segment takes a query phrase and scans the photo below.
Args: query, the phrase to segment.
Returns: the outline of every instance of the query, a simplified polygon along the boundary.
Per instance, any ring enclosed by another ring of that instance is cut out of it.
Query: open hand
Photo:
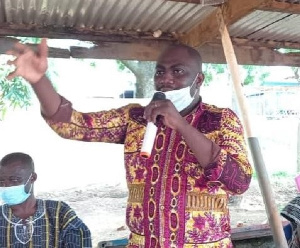
[[[46,39],[42,39],[41,43],[38,46],[37,51],[35,51],[28,46],[20,43],[16,43],[13,48],[5,53],[9,55],[13,55],[16,59],[8,61],[8,65],[15,65],[15,70],[8,75],[6,79],[10,80],[16,77],[20,76],[30,82],[28,83],[34,84],[38,82],[42,78],[46,72],[48,67],[47,59],[48,53],[48,48],[47,44]]]

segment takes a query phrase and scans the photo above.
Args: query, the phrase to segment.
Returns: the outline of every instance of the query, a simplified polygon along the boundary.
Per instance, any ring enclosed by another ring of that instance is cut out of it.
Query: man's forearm
[[[49,79],[44,75],[37,83],[33,84],[32,85],[33,88],[40,102],[41,106],[41,110],[43,114],[47,117],[50,117],[54,115],[57,111],[61,103],[61,99],[60,95],[56,92]]]
[[[206,138],[204,134],[200,133],[199,130],[198,130],[191,126],[186,122],[182,125],[179,131],[182,135],[197,159],[200,165],[204,168],[216,160],[220,151],[220,147],[216,144],[207,138]]]

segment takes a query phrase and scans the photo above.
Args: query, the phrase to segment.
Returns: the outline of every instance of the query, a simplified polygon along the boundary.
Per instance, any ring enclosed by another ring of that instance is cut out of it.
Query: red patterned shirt
[[[251,181],[252,170],[247,157],[247,153],[242,126],[237,116],[229,108],[219,108],[201,102],[192,112],[184,117],[188,123],[197,129],[209,139],[220,147],[221,151],[215,161],[203,169],[180,133],[159,123],[153,150],[150,159],[145,159],[140,156],[140,151],[147,123],[143,116],[144,108],[136,104],[132,104],[116,109],[91,113],[81,113],[73,110],[70,103],[63,99],[60,109],[47,123],[63,138],[95,142],[106,142],[124,144],[126,175],[129,193],[126,215],[127,224],[131,232],[128,247],[137,248],[151,247],[161,248],[179,247],[190,248],[227,248],[232,247],[230,236],[230,222],[228,204],[228,198],[230,194],[241,194],[247,190]]]

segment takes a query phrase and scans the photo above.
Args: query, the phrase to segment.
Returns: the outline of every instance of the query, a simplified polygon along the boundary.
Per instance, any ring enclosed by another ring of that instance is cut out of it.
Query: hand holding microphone
[[[157,130],[157,126],[152,122],[148,122],[142,146],[140,153],[140,157],[141,156],[145,158],[149,158],[151,154],[152,150],[156,135]],[[153,96],[151,102],[154,101],[161,100],[165,100],[166,98],[165,94],[162,92],[156,92]]]

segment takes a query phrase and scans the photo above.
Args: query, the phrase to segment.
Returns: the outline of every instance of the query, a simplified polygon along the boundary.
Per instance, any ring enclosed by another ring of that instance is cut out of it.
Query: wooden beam
[[[279,2],[274,0],[274,1],[266,5],[260,7],[259,10],[268,11],[278,12],[294,14],[300,14],[300,3],[296,4],[285,2]]]
[[[270,4],[271,0],[231,0],[215,10],[198,25],[185,35],[184,35],[179,38],[181,42],[182,42],[193,47],[198,47],[216,38],[219,34],[219,30],[218,25],[217,16],[221,14],[224,16],[225,24],[228,26],[232,24],[253,11],[266,5]]]
[[[155,61],[160,52],[168,45],[172,44],[172,42],[154,41],[141,41],[139,42],[128,43],[108,42],[95,42],[96,46],[91,48],[87,48],[71,46],[70,49],[64,49],[49,47],[49,57],[56,58],[71,58],[69,57],[78,58],[111,59],[128,60],[153,61]],[[7,38],[0,38],[0,54],[5,54],[7,50],[11,49],[15,43],[19,41],[18,39],[11,38],[5,37]],[[35,49],[36,49],[37,45],[28,45]]]
[[[299,173],[300,171],[300,122],[298,122],[298,128],[296,138],[297,136],[297,151],[296,155],[297,167],[297,171],[295,172]]]
[[[300,61],[300,53],[296,54],[295,53],[291,54],[283,54],[271,48],[259,47],[255,47],[239,46],[235,45],[234,48],[237,58],[238,63],[241,65],[250,65],[273,66],[292,66],[299,67]],[[226,64],[223,48],[220,44],[206,44],[197,49],[201,53],[202,57],[204,63],[211,63]]]
[[[168,33],[163,33],[158,37],[154,37],[154,33],[152,32],[122,31],[104,30],[80,29],[76,28],[55,27],[51,26],[39,26],[30,24],[26,25],[22,24],[0,24],[0,37],[10,36],[25,37],[42,37],[54,39],[72,39],[86,41],[114,42],[131,42],[143,40],[166,41],[174,41],[175,39],[173,35]]]
[[[145,61],[156,61],[157,57],[163,49],[169,43],[162,44],[162,43],[147,45],[133,43],[129,44],[119,43],[102,43],[93,48],[70,47],[69,57],[85,59],[85,58],[102,59],[136,60]],[[268,48],[256,47],[234,46],[239,64],[248,65],[280,66],[293,66],[298,67],[300,63],[300,54],[283,54]],[[223,49],[221,45],[211,45],[207,44],[198,49],[203,59],[204,63],[226,64],[226,61]],[[60,57],[61,51],[56,52],[53,47],[49,54],[50,57]]]
[[[225,24],[222,14],[218,15],[219,30],[220,34],[225,57],[231,76],[232,84],[238,104],[245,132],[245,137],[250,138],[248,137],[253,137],[252,132],[252,128],[251,121],[249,113],[249,107],[245,96],[243,93],[243,89],[241,76],[236,54],[226,25]]]
[[[233,228],[232,229],[232,234],[231,236],[232,240],[245,240],[250,239],[263,237],[272,236],[272,234],[271,229],[269,224],[262,224],[260,225],[253,225],[245,227]]]
[[[247,47],[262,48],[262,47],[276,49],[284,48],[285,49],[295,49],[300,50],[300,43],[286,42],[267,41],[254,41],[246,39],[236,38],[232,38],[232,41],[234,45]]]
[[[155,61],[160,53],[166,46],[172,44],[169,42],[141,42],[131,43],[101,42],[95,47],[88,49],[87,48],[71,47],[71,56],[75,58],[83,58],[106,59],[127,60],[151,61]]]
[[[92,48],[72,47],[70,49],[70,57],[77,58],[112,59],[129,60],[152,61],[156,61],[157,57],[167,44],[155,44],[146,47],[141,44],[130,44],[108,43],[103,43],[96,47]],[[293,66],[298,67],[300,63],[300,54],[283,54],[271,49],[258,47],[252,48],[241,46],[233,46],[236,52],[238,63],[244,65],[253,65],[276,66]],[[202,56],[204,63],[226,64],[226,62],[223,49],[221,45],[208,45],[201,46],[198,50]],[[51,54],[48,56],[57,57],[57,54]]]
[[[268,237],[268,236],[272,237],[272,235],[271,228],[269,224],[256,224],[258,225],[254,225],[242,227],[232,228],[231,235],[232,240],[249,240],[264,237]],[[282,221],[282,229],[290,223],[287,221]]]
[[[72,47],[69,49],[64,49],[49,47],[49,57],[54,58],[70,58],[70,57],[83,59],[87,58],[102,59],[138,60],[143,61],[155,61],[158,55],[163,49],[163,48],[172,43],[166,42],[142,42],[131,43],[103,42],[97,43],[94,48]],[[272,48],[259,47],[259,46],[254,47],[250,46],[246,43],[239,42],[235,42],[234,48],[237,56],[238,64],[244,64],[257,65],[276,66],[280,65],[287,66],[293,66],[298,67],[300,63],[300,54],[282,54],[276,51]],[[210,63],[225,64],[226,62],[223,50],[222,45],[218,43],[211,43],[200,47],[198,50],[202,56],[204,63]],[[11,49],[14,43],[18,41],[17,39],[9,38],[0,38],[0,54],[5,54],[7,50]],[[30,45],[35,49],[36,45]]]
[[[204,5],[217,5],[222,4],[228,0],[165,0],[168,1],[181,2],[190,3]]]
[[[20,40],[12,38],[5,37],[7,38],[0,38],[0,54],[4,54],[13,47],[14,44]],[[68,49],[64,49],[56,48],[49,47],[49,57],[58,58],[70,58],[70,52]],[[27,44],[35,50],[36,48],[37,50],[37,45],[29,44]]]
[[[249,148],[251,152],[258,178],[260,188],[264,201],[266,211],[270,225],[273,235],[275,247],[288,248],[287,239],[286,241],[281,223],[279,211],[276,207],[275,199],[270,182],[260,147],[257,137],[252,133],[252,128],[249,107],[243,89],[239,66],[236,55],[227,27],[225,23],[222,15],[218,16],[219,25],[219,29],[221,36],[222,43],[227,63],[230,71],[233,84],[233,88],[235,91],[239,106],[245,131],[245,134],[248,139]]]

